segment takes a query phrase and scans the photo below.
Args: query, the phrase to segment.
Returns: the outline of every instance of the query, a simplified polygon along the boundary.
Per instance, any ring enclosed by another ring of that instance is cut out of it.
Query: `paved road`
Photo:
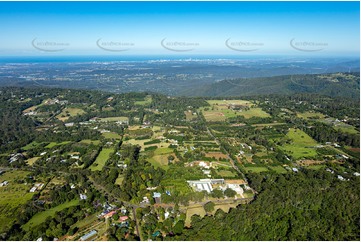
[[[239,169],[235,164],[235,162],[231,157],[227,150],[225,149],[224,149],[226,152],[227,157],[228,155],[228,159],[229,159],[232,166],[238,173],[242,175],[244,181],[248,184],[248,182],[245,176]],[[217,144],[218,145],[221,147],[221,143],[220,142],[213,134],[207,126],[207,131],[210,136],[213,137],[213,138]]]

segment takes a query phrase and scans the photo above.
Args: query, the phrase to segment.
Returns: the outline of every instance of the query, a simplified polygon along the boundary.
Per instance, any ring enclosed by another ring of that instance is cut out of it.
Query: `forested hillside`
[[[270,77],[254,78],[248,78],[228,79],[213,84],[203,85],[196,89],[182,91],[181,94],[192,96],[219,96],[217,97],[226,96],[253,95],[260,94],[282,94],[305,93],[315,93],[323,95],[345,97],[359,99],[360,83],[359,73],[334,73],[336,74],[311,75],[290,75]]]

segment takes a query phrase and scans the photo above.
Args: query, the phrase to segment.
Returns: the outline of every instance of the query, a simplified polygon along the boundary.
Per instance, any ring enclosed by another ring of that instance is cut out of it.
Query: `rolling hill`
[[[179,94],[189,96],[241,96],[261,94],[282,94],[305,93],[314,93],[331,96],[338,96],[359,99],[360,87],[360,73],[335,73],[331,74],[319,74],[297,75],[290,75],[269,77],[253,78],[228,79],[196,88],[185,90]]]

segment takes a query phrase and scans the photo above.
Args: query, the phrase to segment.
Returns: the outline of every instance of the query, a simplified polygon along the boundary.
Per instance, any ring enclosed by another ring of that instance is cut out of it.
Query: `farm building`
[[[244,191],[243,190],[240,186],[240,185],[237,184],[227,183],[227,188],[229,188],[235,191],[238,195],[242,195]]]
[[[90,238],[96,235],[97,233],[97,231],[95,230],[91,230],[90,232],[82,236],[80,239],[82,241],[88,240]]]
[[[187,181],[189,185],[197,191],[206,191],[209,193],[213,191],[213,189],[212,185],[217,184],[224,184],[224,179],[201,179],[197,181]]]

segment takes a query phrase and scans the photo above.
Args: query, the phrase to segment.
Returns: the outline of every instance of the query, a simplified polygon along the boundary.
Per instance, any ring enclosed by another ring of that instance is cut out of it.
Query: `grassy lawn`
[[[55,213],[69,207],[75,206],[79,204],[79,200],[75,200],[77,199],[70,201],[59,205],[55,207],[36,214],[23,226],[24,231],[28,231],[30,228],[40,224],[45,221],[48,216],[52,217],[56,214]]]
[[[313,157],[317,155],[316,149],[311,147],[318,145],[317,144],[317,142],[304,132],[298,129],[296,129],[292,128],[286,135],[286,137],[292,140],[291,144],[285,144],[279,148],[285,151],[289,154],[296,159],[298,159],[304,157]]]
[[[142,129],[141,128],[141,126],[139,125],[131,125],[133,126],[128,126],[128,128],[127,129],[131,131],[136,130]]]
[[[31,158],[27,160],[26,161],[28,165],[32,166],[37,160],[41,158],[42,157],[34,157],[32,158]]]
[[[56,146],[60,145],[64,145],[70,143],[70,141],[65,141],[63,142],[58,143],[56,142],[51,142],[46,146],[44,147],[50,149]]]
[[[119,116],[121,117],[114,117],[100,118],[99,120],[102,122],[109,122],[124,121],[129,121],[129,118],[124,116]]]
[[[123,179],[124,181],[124,176],[123,175],[119,175],[115,182],[115,184],[120,185],[122,185]]]
[[[118,134],[113,132],[104,132],[106,133],[102,133],[102,136],[106,139],[116,139],[120,140],[121,138],[122,137]]]
[[[220,170],[222,171],[217,171],[217,174],[223,177],[233,177],[237,176],[237,174],[231,171],[227,170]]]
[[[230,208],[234,208],[239,204],[237,203],[233,203],[231,204],[227,204],[215,205],[214,211],[212,212],[213,216],[219,208],[220,209],[227,213],[229,212]]]
[[[358,132],[355,128],[355,127],[352,126],[347,124],[341,123],[343,124],[337,125],[335,125],[335,129],[338,130],[339,128],[342,132],[352,134],[358,134]]]
[[[6,186],[0,188],[0,232],[3,232],[9,229],[15,221],[16,214],[20,212],[21,206],[28,202],[32,198],[34,194],[29,192],[29,191],[32,186],[30,183],[26,185],[23,183],[20,184],[15,181],[18,179],[22,179],[29,175],[29,172],[23,171],[8,171],[0,176],[0,182],[7,181],[10,183]]]
[[[21,148],[22,150],[26,151],[34,148],[44,143],[47,143],[45,142],[41,142],[39,143],[35,141],[32,142]]]
[[[69,119],[69,117],[75,116],[77,115],[81,115],[85,113],[86,112],[82,109],[78,108],[64,108],[60,114],[55,117],[62,121],[65,121]],[[67,116],[67,112],[69,115],[71,116]],[[66,117],[61,117],[64,116]]]
[[[126,143],[134,145],[138,145],[142,147],[144,147],[144,142],[148,142],[152,140],[150,139],[138,140],[132,139],[131,139],[124,141],[125,145]]]
[[[159,148],[154,151],[154,155],[161,155],[168,154],[173,152],[173,149],[171,148]]]
[[[270,166],[269,168],[274,171],[278,173],[287,173],[287,169],[286,171],[282,166]]]
[[[147,105],[151,104],[152,100],[152,96],[148,95],[143,99],[145,100],[141,101],[135,101],[134,104],[137,105]]]
[[[168,155],[156,155],[147,160],[153,165],[153,166],[157,168],[158,167],[163,168],[161,169],[167,170],[168,168]]]
[[[244,167],[244,169],[248,172],[253,172],[258,173],[266,171],[267,171],[269,170],[265,167]]]
[[[97,145],[101,142],[99,140],[95,140],[86,139],[82,140],[78,143],[91,144]]]
[[[142,147],[142,149],[143,151],[145,147],[153,146],[157,146],[159,148],[165,148],[169,146],[169,143],[164,142],[149,144],[143,144],[146,142],[152,141],[152,139],[146,139],[138,140],[134,139],[130,139],[123,142],[126,144],[138,145]]]
[[[71,226],[71,228],[78,227],[80,231],[84,227],[88,227],[88,225],[89,225],[98,219],[96,215],[97,214],[92,214],[94,215],[91,215],[81,220],[76,222],[76,223]]]
[[[315,119],[319,118],[321,119],[325,117],[325,115],[321,113],[317,112],[308,112],[310,111],[302,113],[297,113],[297,117],[305,119]]]
[[[238,116],[242,114],[242,112],[235,111],[230,109],[224,109],[221,111],[225,116],[226,118],[230,118]]]
[[[91,171],[102,170],[111,153],[115,151],[114,150],[113,148],[103,148],[101,152],[99,154],[95,161],[90,167],[90,169]]]
[[[190,226],[191,222],[191,218],[194,214],[201,215],[199,216],[203,217],[207,214],[206,213],[203,207],[204,206],[199,206],[199,207],[188,208],[186,214],[186,219],[185,224],[186,226]]]

